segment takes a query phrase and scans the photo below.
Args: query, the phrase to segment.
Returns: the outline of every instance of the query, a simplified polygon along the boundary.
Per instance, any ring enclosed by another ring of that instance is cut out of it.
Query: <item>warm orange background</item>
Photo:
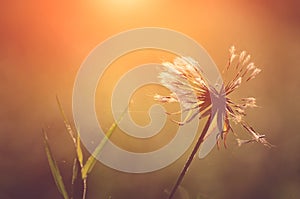
[[[252,53],[253,61],[264,70],[256,80],[241,88],[240,94],[257,96],[258,104],[263,107],[250,111],[248,119],[258,131],[266,134],[269,140],[278,147],[269,151],[256,143],[239,148],[234,144],[232,134],[229,149],[215,150],[204,160],[195,159],[182,185],[193,199],[198,195],[202,198],[300,198],[299,111],[300,36],[300,1],[226,1],[222,2],[202,1],[140,0],[94,0],[92,1],[12,1],[2,2],[0,10],[0,99],[1,106],[0,119],[0,199],[25,198],[60,198],[50,173],[43,147],[41,128],[48,128],[51,145],[66,180],[70,180],[70,172],[74,153],[70,139],[66,133],[55,100],[55,94],[59,95],[69,117],[72,117],[71,105],[72,87],[80,64],[92,49],[103,40],[119,32],[138,27],[155,26],[173,29],[190,36],[205,47],[220,68],[225,64],[228,54],[228,47],[233,44],[239,49],[244,49]],[[140,175],[127,174],[118,172],[98,164],[89,179],[88,198],[108,198],[109,194],[114,199],[166,198],[164,191],[172,186],[186,158],[182,158],[174,164],[158,172]],[[108,115],[107,125],[112,122]]]

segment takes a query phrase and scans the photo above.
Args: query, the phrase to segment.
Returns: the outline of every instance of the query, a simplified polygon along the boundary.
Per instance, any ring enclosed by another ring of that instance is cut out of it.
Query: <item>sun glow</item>
[[[125,12],[139,9],[143,9],[149,5],[150,1],[140,0],[109,0],[111,1],[100,2],[101,6],[106,6],[104,7],[109,8],[114,10],[118,10],[118,12]]]

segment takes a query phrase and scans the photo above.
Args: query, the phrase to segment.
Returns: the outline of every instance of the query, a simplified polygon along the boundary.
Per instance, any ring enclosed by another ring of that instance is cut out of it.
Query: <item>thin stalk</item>
[[[211,115],[210,115],[202,131],[202,132],[199,137],[196,144],[193,149],[182,170],[168,198],[168,199],[172,199],[182,181],[193,159],[201,144],[203,143],[204,139],[205,136],[209,128],[211,117]]]
[[[85,199],[86,198],[87,190],[87,179],[85,179],[87,178],[83,179],[83,190],[82,199]]]

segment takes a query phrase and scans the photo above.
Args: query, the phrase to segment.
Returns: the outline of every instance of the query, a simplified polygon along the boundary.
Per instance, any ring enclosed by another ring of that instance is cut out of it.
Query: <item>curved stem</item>
[[[203,143],[204,139],[205,136],[208,130],[210,124],[211,116],[212,115],[210,115],[202,131],[202,132],[199,137],[196,144],[193,149],[182,170],[168,198],[168,199],[172,199],[182,181],[193,159],[201,144]]]

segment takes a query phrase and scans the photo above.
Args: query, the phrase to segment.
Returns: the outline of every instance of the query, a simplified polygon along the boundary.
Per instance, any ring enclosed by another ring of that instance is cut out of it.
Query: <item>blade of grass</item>
[[[76,157],[75,160],[73,167],[72,186],[72,192],[74,188],[74,184],[77,177],[78,168],[77,161],[78,161],[80,168],[80,172],[83,168],[83,154],[80,142],[80,135],[76,130],[74,131],[67,117],[66,116],[63,108],[57,95],[56,97],[57,103],[65,125],[66,129],[69,134],[70,135],[75,147],[77,159]],[[83,179],[82,177],[83,189],[82,199],[85,199],[86,197],[87,185],[87,179],[85,178]],[[73,192],[72,193],[72,198],[73,196]],[[76,139],[75,137],[76,135]]]
[[[42,130],[44,134],[44,141],[45,149],[48,161],[52,174],[53,177],[57,187],[59,191],[63,197],[65,199],[69,199],[69,197],[64,184],[62,177],[60,173],[60,171],[57,165],[56,161],[53,156],[51,150],[49,146],[48,139],[46,132],[43,128]]]
[[[71,181],[72,185],[74,185],[76,178],[77,180],[78,172],[78,165],[77,158],[75,158],[73,163],[72,174],[72,180]]]
[[[72,173],[71,186],[72,184],[71,189],[71,194],[70,198],[73,199],[74,197],[74,188],[75,182],[77,178],[78,174],[78,162],[77,158],[74,158],[72,170]]]
[[[106,133],[104,138],[101,141],[94,151],[90,156],[87,161],[84,165],[81,171],[82,175],[82,179],[86,179],[88,174],[90,173],[94,166],[96,162],[96,158],[100,153],[107,142],[122,119],[123,119],[124,115],[128,109],[128,106],[122,113],[119,119],[112,124],[109,129]]]
[[[67,131],[71,137],[75,146],[77,157],[77,158],[79,162],[81,167],[83,167],[83,155],[80,143],[80,137],[79,133],[78,133],[73,130],[69,121],[68,118],[67,118],[63,108],[58,96],[56,96],[57,103],[61,114],[62,115],[65,126],[65,127],[67,130]],[[76,139],[75,137],[76,135]]]
[[[71,137],[73,142],[75,145],[76,148],[76,141],[75,134],[71,127],[71,125],[68,119],[67,118],[61,103],[60,102],[59,98],[60,97],[56,96],[57,103],[61,114],[63,118],[64,123],[67,131]]]
[[[83,167],[83,154],[80,142],[80,135],[81,134],[77,133],[76,146],[76,148],[77,158],[81,167]]]

